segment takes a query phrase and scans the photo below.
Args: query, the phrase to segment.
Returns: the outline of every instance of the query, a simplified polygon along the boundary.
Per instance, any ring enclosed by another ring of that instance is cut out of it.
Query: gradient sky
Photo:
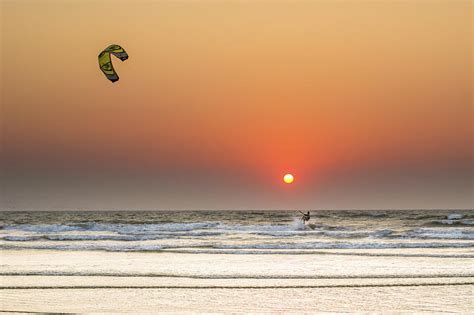
[[[157,1],[2,0],[1,4],[1,185],[0,209],[365,209],[422,208],[473,208],[473,126],[472,77],[473,5],[471,1]],[[115,85],[106,80],[97,65],[97,54],[111,43],[122,45],[131,57],[123,63],[114,57],[113,63],[121,79]],[[283,185],[281,177],[289,171],[297,178],[293,185]]]

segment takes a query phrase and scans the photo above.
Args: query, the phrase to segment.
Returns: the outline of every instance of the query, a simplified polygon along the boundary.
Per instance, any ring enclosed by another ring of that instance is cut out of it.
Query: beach
[[[473,211],[445,211],[313,212],[313,227],[302,226],[294,212],[235,212],[226,213],[212,212],[184,212],[173,218],[162,212],[130,212],[96,213],[92,212],[36,214],[31,212],[17,213],[2,213],[1,246],[0,262],[1,266],[1,312],[111,313],[307,313],[324,312],[443,313],[472,313],[474,281],[474,233],[471,227]]]
[[[474,0],[275,0],[0,0],[0,314],[474,314],[473,22]]]

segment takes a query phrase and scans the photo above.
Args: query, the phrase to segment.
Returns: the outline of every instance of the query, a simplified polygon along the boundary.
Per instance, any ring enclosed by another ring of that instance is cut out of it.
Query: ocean
[[[297,211],[90,211],[38,212],[34,211],[0,212],[0,299],[1,311],[49,312],[154,313],[158,311],[176,313],[230,313],[381,312],[473,312],[474,264],[474,210],[409,210],[362,211],[312,211],[310,222],[304,225]]]

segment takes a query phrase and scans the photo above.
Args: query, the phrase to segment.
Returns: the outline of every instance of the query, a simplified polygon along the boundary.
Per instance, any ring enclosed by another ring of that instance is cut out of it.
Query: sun
[[[283,180],[286,184],[290,184],[293,183],[294,179],[294,176],[291,174],[286,174],[283,176]]]

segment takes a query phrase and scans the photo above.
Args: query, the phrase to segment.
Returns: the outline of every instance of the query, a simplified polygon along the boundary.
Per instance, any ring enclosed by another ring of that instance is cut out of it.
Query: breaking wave
[[[312,250],[339,249],[343,250],[356,249],[451,248],[474,248],[474,216],[472,212],[457,213],[419,212],[409,213],[401,211],[342,212],[323,212],[314,216],[306,226],[294,212],[226,212],[222,213],[198,212],[188,212],[168,214],[159,212],[144,212],[139,214],[132,212],[116,213],[84,212],[59,214],[53,213],[39,214],[26,212],[0,218],[0,249],[94,250],[111,251],[185,251],[189,253],[217,252],[243,254],[278,251],[297,252],[305,253]],[[170,223],[170,219],[178,221]]]
[[[195,253],[203,252],[210,253],[233,253],[237,254],[260,253],[251,250],[313,250],[336,249],[392,249],[415,248],[474,248],[474,242],[465,242],[461,243],[449,242],[395,242],[391,243],[369,242],[332,242],[278,243],[234,244],[230,245],[222,244],[213,244],[210,242],[204,242],[192,245],[188,244],[177,245],[173,244],[158,244],[130,243],[112,244],[96,242],[82,243],[68,243],[64,244],[50,243],[36,243],[6,244],[0,245],[0,249],[37,249],[60,250],[93,250],[119,252],[147,251],[154,252],[168,250],[175,250],[179,249],[184,252]]]
[[[231,225],[218,222],[198,222],[194,223],[137,224],[99,224],[95,223],[80,225],[60,225],[56,224],[46,225],[29,225],[25,224],[4,226],[1,231],[4,236],[0,236],[1,239],[8,241],[33,241],[41,239],[55,241],[107,240],[126,241],[154,240],[167,238],[216,236],[228,234],[256,235],[277,237],[308,236],[341,239],[374,238],[392,238],[447,239],[461,239],[470,240],[474,239],[474,231],[470,228],[453,227],[439,228],[422,228],[401,230],[383,229],[358,229],[341,226],[337,227],[311,224],[306,226],[293,224],[269,225],[265,224],[257,225],[251,225],[235,224]]]

